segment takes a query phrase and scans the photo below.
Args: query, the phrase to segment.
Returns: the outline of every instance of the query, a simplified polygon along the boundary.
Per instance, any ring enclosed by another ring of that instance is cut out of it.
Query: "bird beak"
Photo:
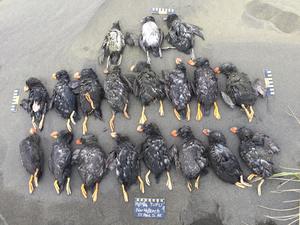
[[[181,63],[183,61],[179,58],[175,58],[177,59],[175,61],[177,65]]]
[[[143,132],[144,130],[143,131],[143,126],[141,125],[140,124],[137,128],[138,133],[139,132]]]
[[[56,131],[53,131],[50,135],[52,138],[57,139],[58,138],[58,134],[60,134]]]
[[[176,137],[178,136],[178,134],[176,130],[174,130],[171,132],[171,136]]]
[[[202,133],[206,136],[210,136],[209,135],[211,131],[208,129],[203,129]]]
[[[37,129],[35,128],[31,128],[29,132],[31,133],[29,134],[33,134],[32,135],[36,133],[37,133]]]
[[[77,139],[75,143],[77,144],[75,145],[81,145],[82,143],[80,138],[78,139]]]
[[[79,80],[80,78],[81,77],[79,72],[76,72],[74,75],[74,79]]]
[[[194,60],[190,59],[187,63],[192,66],[194,66],[196,64]]]
[[[55,80],[57,79],[56,74],[57,73],[53,73],[51,77],[54,81]]]
[[[220,68],[221,67],[217,67],[215,68],[214,69],[214,73],[219,74],[221,73]]]
[[[130,67],[130,71],[133,71],[135,69],[135,65],[133,65]]]
[[[229,129],[231,130],[230,131],[235,134],[237,133],[238,129],[237,127],[233,127]]]
[[[112,138],[116,138],[117,137],[117,133],[116,132],[112,132],[111,135]]]
[[[165,17],[164,16],[163,21],[167,21],[167,17]]]
[[[26,84],[23,89],[25,93],[26,92],[30,89],[29,88]]]

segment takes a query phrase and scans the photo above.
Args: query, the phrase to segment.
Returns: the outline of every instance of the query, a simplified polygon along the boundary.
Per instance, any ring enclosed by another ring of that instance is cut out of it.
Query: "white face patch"
[[[154,22],[150,21],[146,23],[142,26],[142,33],[143,41],[145,44],[146,42],[148,46],[158,46],[160,38],[159,28],[158,27]]]

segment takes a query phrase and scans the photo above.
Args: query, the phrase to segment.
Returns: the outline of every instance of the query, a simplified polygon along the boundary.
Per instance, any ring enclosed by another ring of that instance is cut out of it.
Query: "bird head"
[[[155,20],[153,16],[148,16],[144,17],[141,21],[142,24],[144,24],[151,21],[151,22],[155,22]]]
[[[115,22],[114,22],[112,26],[112,30],[113,29],[121,30],[119,22],[119,20]]]
[[[205,66],[209,66],[209,60],[207,58],[203,57],[199,57],[193,60],[191,58],[187,63],[192,66],[199,67]]]
[[[186,67],[184,63],[183,64],[182,59],[178,58],[176,58],[175,61],[176,65],[176,69],[183,71],[185,74],[186,70]]]
[[[35,87],[43,86],[40,80],[36,78],[32,77],[30,77],[30,78],[26,80],[26,83],[24,87],[24,92],[28,91]]]
[[[208,139],[208,140],[210,144],[216,143],[219,144],[226,144],[226,140],[224,135],[221,132],[217,131],[212,131],[208,129],[203,129],[202,133],[209,138]]]
[[[214,71],[217,74],[222,73],[226,75],[227,77],[232,73],[237,72],[237,68],[234,64],[230,63],[225,63],[220,66],[215,68]]]
[[[138,132],[142,132],[146,134],[147,135],[155,135],[153,134],[159,135],[161,134],[159,129],[157,125],[154,123],[147,123],[145,124],[139,125],[137,128],[137,130]]]
[[[76,144],[78,145],[83,144],[83,145],[90,144],[96,144],[98,142],[96,136],[92,134],[87,134],[85,135],[84,135],[80,138],[76,140]]]
[[[73,138],[73,134],[67,130],[61,130],[60,132],[56,131],[51,132],[50,136],[55,139],[57,139],[66,143],[70,144],[72,142]]]
[[[184,126],[182,127],[177,130],[173,130],[171,133],[172,136],[175,137],[181,137],[185,139],[186,138],[192,137],[193,135],[191,128],[192,127],[186,126]]]
[[[70,79],[68,72],[65,70],[61,70],[57,72],[52,74],[52,79],[57,80],[62,80],[69,81]]]
[[[170,14],[164,19],[166,22],[169,29],[172,25],[173,21],[180,19],[179,18],[177,14]]]
[[[74,79],[78,80],[81,79],[97,79],[97,75],[92,68],[87,68],[89,69],[85,69],[81,70],[80,74],[79,72],[76,72],[74,75]]]
[[[248,140],[252,138],[254,134],[253,131],[248,128],[244,127],[239,128],[235,127],[231,127],[233,128],[230,128],[230,131],[238,136],[240,140]]]
[[[149,64],[148,63],[144,61],[141,61],[136,64],[131,66],[130,70],[133,72],[138,73],[139,73],[145,70],[145,69],[149,69],[151,68]]]

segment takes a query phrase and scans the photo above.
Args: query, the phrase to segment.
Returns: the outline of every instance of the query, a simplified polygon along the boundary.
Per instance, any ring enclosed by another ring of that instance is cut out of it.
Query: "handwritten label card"
[[[161,198],[135,198],[134,207],[134,211],[135,217],[142,218],[163,218],[165,217],[166,209],[165,199]]]

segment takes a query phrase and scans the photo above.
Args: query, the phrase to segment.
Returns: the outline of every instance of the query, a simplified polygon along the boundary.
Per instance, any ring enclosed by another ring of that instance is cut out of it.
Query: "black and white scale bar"
[[[274,96],[275,94],[274,84],[273,79],[272,71],[268,69],[264,69],[264,77],[265,85],[267,90],[266,95],[269,96]]]
[[[12,103],[10,109],[12,112],[16,112],[17,111],[17,107],[19,103],[20,95],[20,91],[19,89],[15,89],[13,92]]]
[[[174,14],[175,12],[175,10],[170,8],[152,8],[152,14],[166,15],[170,14]]]

